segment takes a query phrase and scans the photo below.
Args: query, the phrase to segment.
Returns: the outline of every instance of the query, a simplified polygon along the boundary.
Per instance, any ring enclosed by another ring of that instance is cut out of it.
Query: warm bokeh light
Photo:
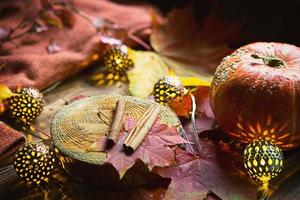
[[[247,122],[245,122],[241,116],[238,117],[238,121],[236,125],[237,126],[239,130],[236,134],[236,132],[230,132],[229,134],[235,137],[240,138],[243,143],[247,143],[251,142],[255,140],[262,140],[271,141],[276,144],[283,148],[290,148],[294,146],[293,144],[286,143],[291,135],[291,134],[287,132],[288,124],[289,123],[279,124],[272,123],[272,118],[269,114],[265,122],[258,122],[251,124]]]

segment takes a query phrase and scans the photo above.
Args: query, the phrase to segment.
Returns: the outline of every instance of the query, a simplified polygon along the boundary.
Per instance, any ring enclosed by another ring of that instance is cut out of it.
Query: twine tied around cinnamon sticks
[[[133,129],[129,132],[124,142],[124,150],[126,154],[131,154],[138,148],[145,138],[155,122],[161,110],[160,106],[151,105],[143,115],[137,122]],[[119,134],[124,123],[123,118],[126,102],[124,99],[119,99],[116,104],[116,108],[112,125],[106,139],[106,147],[104,148],[108,149],[112,148],[116,142],[118,135]],[[99,114],[97,115],[101,115],[101,113]],[[92,151],[93,147],[92,149],[89,149]],[[92,143],[91,148],[93,145]]]

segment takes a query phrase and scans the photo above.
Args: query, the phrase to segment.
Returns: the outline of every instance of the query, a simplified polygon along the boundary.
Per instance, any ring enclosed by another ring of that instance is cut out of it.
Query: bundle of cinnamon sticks
[[[148,109],[136,124],[134,128],[131,130],[126,139],[124,143],[124,147],[127,148],[125,149],[132,152],[135,151],[142,142],[148,133],[155,122],[158,116],[160,111],[160,107],[152,105]]]
[[[137,122],[133,129],[130,131],[126,138],[124,142],[124,148],[125,152],[129,153],[133,153],[139,146],[143,141],[152,127],[156,120],[159,114],[161,109],[159,106],[151,105]],[[123,118],[126,102],[124,99],[119,99],[116,104],[116,110],[114,116],[114,117],[111,128],[108,134],[106,141],[106,149],[112,148],[116,142],[118,135],[119,134],[124,123]]]

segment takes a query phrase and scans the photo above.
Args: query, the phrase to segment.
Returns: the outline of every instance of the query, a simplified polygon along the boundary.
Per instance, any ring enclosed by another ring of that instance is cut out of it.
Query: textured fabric
[[[96,49],[101,54],[102,44],[94,26],[87,20],[75,13],[75,21],[73,26],[60,28],[54,27],[50,27],[47,31],[39,33],[34,32],[23,36],[13,41],[15,44],[7,42],[1,46],[0,57],[0,82],[12,87],[17,84],[32,86],[39,89],[43,89],[55,82],[72,75],[90,66],[91,62],[96,61],[97,57],[91,56]],[[96,1],[78,0],[73,1],[75,7],[86,13],[90,16],[97,17],[111,21],[120,26],[126,28],[129,32],[142,39],[147,40],[151,31],[151,15],[149,9],[154,10],[153,6],[138,1],[134,4],[126,4],[126,1],[119,2],[115,1],[100,0]],[[0,1],[0,27],[7,29],[14,27],[23,20],[25,16],[32,18],[37,15],[41,8],[40,0],[15,0],[13,1]],[[49,54],[47,49],[52,42],[57,43],[62,50],[56,53]],[[127,39],[125,43],[131,46],[137,45],[134,41]]]
[[[0,121],[0,162],[15,152],[16,149],[25,142],[25,138],[23,134],[15,130],[8,126],[4,123]]]

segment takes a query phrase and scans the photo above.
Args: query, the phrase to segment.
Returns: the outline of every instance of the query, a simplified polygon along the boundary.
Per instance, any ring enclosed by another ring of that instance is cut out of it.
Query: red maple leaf
[[[196,98],[197,111],[201,113],[206,115],[209,118],[214,119],[214,115],[212,109],[210,105],[209,99],[210,91],[210,87],[203,87],[201,86],[197,88],[198,89],[194,92],[195,100]]]
[[[202,114],[203,115],[198,115],[195,120],[196,126],[196,130],[199,137],[202,137],[202,132],[214,130],[215,119],[207,117],[206,115]],[[185,132],[187,133],[187,137],[189,141],[195,141],[192,145],[188,145],[186,149],[186,151],[199,153],[198,150],[196,139],[194,137],[193,133],[192,122],[187,122],[189,123],[185,123],[184,128]]]
[[[234,174],[230,171],[224,169],[218,159],[215,149],[216,146],[211,141],[201,141],[202,151],[200,155],[196,156],[190,153],[177,148],[175,153],[177,154],[175,158],[177,165],[163,168],[155,168],[154,171],[162,176],[162,177],[171,178],[171,182],[165,195],[165,199],[180,200],[198,200],[206,198],[209,193],[212,193],[224,200],[238,199],[245,200],[255,199],[256,186],[250,184],[248,180],[240,176]]]
[[[130,155],[126,155],[123,151],[123,144],[126,136],[125,132],[129,132],[135,125],[136,121],[132,120],[126,120],[124,125],[125,131],[121,132],[118,137],[118,141],[111,150],[108,150],[107,155],[105,162],[112,164],[117,170],[121,178],[123,177],[127,170],[131,168],[135,164],[136,160],[141,159],[147,166],[151,171],[154,166],[164,167],[169,166],[175,163],[175,150],[173,146],[179,144],[187,143],[187,141],[181,137],[175,127],[170,127],[164,124],[155,123],[145,138],[142,143],[134,153]]]
[[[153,48],[161,55],[186,65],[185,70],[191,70],[199,72],[203,74],[213,74],[215,70],[222,58],[231,53],[234,49],[229,48],[230,44],[234,43],[242,38],[241,26],[239,23],[224,19],[216,14],[218,9],[218,1],[209,1],[214,2],[208,11],[209,13],[202,18],[200,23],[197,23],[194,16],[193,7],[191,6],[181,9],[175,9],[167,15],[167,17],[163,20],[159,20],[155,21],[150,40]]]
[[[173,100],[168,104],[171,109],[178,115],[176,116],[183,117],[189,117],[192,105],[192,103],[191,98],[189,94],[187,94],[179,98],[176,98]]]

